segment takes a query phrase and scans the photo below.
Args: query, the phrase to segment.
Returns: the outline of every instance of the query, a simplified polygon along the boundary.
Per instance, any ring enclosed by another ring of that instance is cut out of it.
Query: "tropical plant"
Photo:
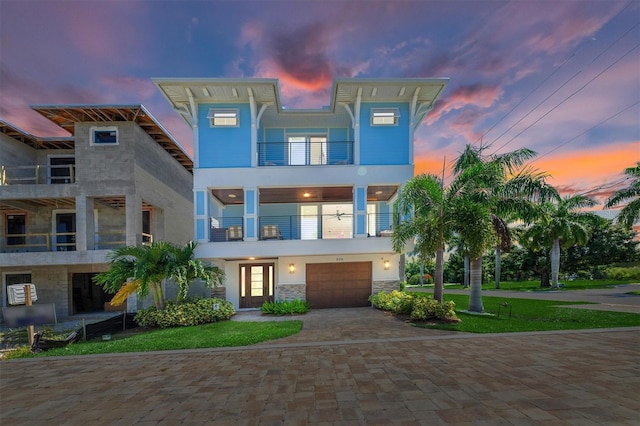
[[[445,246],[456,233],[462,235],[470,246],[474,245],[478,236],[484,234],[479,227],[472,228],[478,216],[476,210],[484,208],[481,204],[474,201],[472,195],[465,190],[474,182],[483,180],[484,168],[481,164],[460,172],[449,185],[445,187],[443,180],[432,174],[420,174],[409,180],[399,191],[397,203],[398,212],[407,218],[395,227],[392,237],[393,251],[404,252],[406,242],[414,241],[414,252],[422,258],[427,258],[435,254],[434,281],[434,297],[438,302],[442,302],[444,285],[443,274],[444,254]],[[472,252],[478,247],[474,246],[468,249]]]
[[[624,170],[625,175],[630,176],[631,182],[627,187],[619,190],[605,202],[605,208],[611,208],[628,201],[628,202],[621,210],[618,217],[618,222],[624,225],[627,229],[631,229],[634,223],[640,221],[640,162],[634,167],[630,167]]]
[[[535,215],[535,201],[558,198],[556,190],[545,182],[546,174],[525,166],[526,161],[536,156],[534,151],[524,148],[503,154],[483,155],[486,146],[475,147],[468,144],[454,164],[454,173],[461,174],[468,170],[479,167],[483,169],[482,178],[474,181],[472,187],[466,189],[474,194],[474,214],[467,217],[465,224],[476,228],[477,232],[472,229],[461,235],[467,244],[476,248],[470,251],[470,282],[469,311],[483,312],[481,289],[482,289],[482,257],[484,250],[494,244],[496,249],[496,287],[499,287],[500,277],[500,256],[503,251],[509,251],[511,244],[511,233],[508,225],[510,221],[531,221]]]
[[[560,264],[560,256],[561,248],[577,244],[584,244],[589,240],[590,224],[595,220],[592,213],[580,210],[585,208],[594,206],[596,202],[592,199],[583,195],[576,195],[559,199],[555,202],[546,201],[540,204],[538,208],[538,217],[533,225],[523,230],[521,243],[526,246],[533,246],[540,245],[550,250],[549,254],[551,266],[551,286],[557,289]]]
[[[137,292],[140,297],[146,297],[151,290],[155,306],[159,310],[165,310],[165,298],[162,286],[163,280],[171,279],[175,280],[178,286],[178,302],[186,297],[189,285],[194,279],[200,279],[209,287],[222,283],[224,276],[224,271],[214,266],[205,264],[192,257],[197,243],[189,242],[182,248],[165,241],[155,241],[149,245],[137,246],[125,246],[114,249],[108,255],[110,269],[95,276],[94,281],[105,289],[106,293],[116,293],[110,304],[116,306],[124,302],[129,295]]]

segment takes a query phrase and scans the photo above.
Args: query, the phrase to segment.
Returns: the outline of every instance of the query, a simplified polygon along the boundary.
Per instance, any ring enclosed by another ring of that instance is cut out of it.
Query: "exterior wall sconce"
[[[390,264],[389,260],[384,260],[384,270],[389,270],[390,268]]]
[[[291,263],[290,262],[288,269],[290,274],[296,273],[295,272],[295,264]]]

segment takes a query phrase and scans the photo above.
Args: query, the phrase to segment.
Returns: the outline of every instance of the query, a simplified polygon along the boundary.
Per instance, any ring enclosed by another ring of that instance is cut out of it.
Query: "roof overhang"
[[[32,105],[32,109],[53,122],[73,135],[75,131],[75,123],[82,122],[134,122],[139,126],[157,143],[186,169],[192,173],[193,167],[193,161],[166,129],[141,105]]]
[[[155,78],[153,81],[175,110],[182,115],[186,122],[191,126],[192,103],[247,103],[252,96],[256,104],[276,106],[275,110],[269,107],[271,113],[275,112],[278,116],[294,115],[298,116],[303,115],[314,116],[342,114],[344,109],[339,104],[352,104],[359,100],[363,102],[416,102],[418,123],[432,107],[434,102],[441,94],[450,79],[444,78],[359,79],[340,79],[334,80],[331,92],[332,96],[329,107],[318,109],[290,109],[282,106],[279,87],[277,79],[239,79],[211,78],[207,79]]]
[[[34,149],[44,149],[48,150],[63,149],[74,149],[74,137],[50,137],[44,138],[35,136],[4,120],[0,120],[0,133],[4,134],[29,146]]]

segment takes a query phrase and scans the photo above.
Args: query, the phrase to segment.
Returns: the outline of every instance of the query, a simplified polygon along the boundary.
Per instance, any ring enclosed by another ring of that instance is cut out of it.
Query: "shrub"
[[[410,314],[412,309],[413,295],[398,290],[394,290],[388,293],[380,292],[369,297],[369,301],[376,307],[382,310],[391,312],[395,314]]]
[[[268,301],[264,302],[261,308],[261,311],[266,314],[281,315],[286,315],[303,314],[308,312],[310,308],[310,304],[306,301],[297,299],[293,300],[276,301],[270,302]]]
[[[409,293],[394,290],[388,293],[380,292],[373,295],[368,298],[376,308],[396,314],[401,314],[410,315],[413,320],[425,320],[435,318],[449,320],[458,320],[455,311],[455,302],[448,301],[441,304],[431,297],[417,297]]]
[[[455,303],[452,301],[447,301],[440,303],[432,298],[430,297],[420,297],[414,299],[413,307],[411,313],[411,318],[415,320],[426,320],[435,318],[437,319],[456,320],[457,318],[455,311]]]
[[[163,328],[183,326],[190,326],[220,321],[229,319],[235,314],[235,310],[233,306],[230,302],[216,298],[206,298],[208,299],[195,298],[195,299],[177,304],[170,301],[166,302],[165,310],[161,311],[154,306],[138,311],[134,318],[137,324],[144,327],[156,327]]]
[[[607,278],[614,280],[640,280],[640,267],[613,267],[611,268],[607,268],[605,272]]]

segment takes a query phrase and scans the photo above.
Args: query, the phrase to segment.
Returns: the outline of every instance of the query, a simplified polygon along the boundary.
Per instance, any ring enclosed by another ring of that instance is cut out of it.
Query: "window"
[[[6,243],[8,246],[15,245],[26,245],[26,214],[6,214],[6,234],[7,236]]]
[[[210,121],[210,127],[239,127],[239,111],[235,109],[210,109],[207,117]]]
[[[400,116],[398,108],[371,108],[371,125],[397,125]]]
[[[118,129],[114,125],[109,127],[91,127],[90,132],[91,136],[90,145],[118,145]]]
[[[327,138],[324,136],[288,136],[289,158],[289,165],[323,165],[327,164]]]
[[[64,183],[74,183],[74,175],[75,157],[53,157],[49,157],[49,182],[53,184]]]

